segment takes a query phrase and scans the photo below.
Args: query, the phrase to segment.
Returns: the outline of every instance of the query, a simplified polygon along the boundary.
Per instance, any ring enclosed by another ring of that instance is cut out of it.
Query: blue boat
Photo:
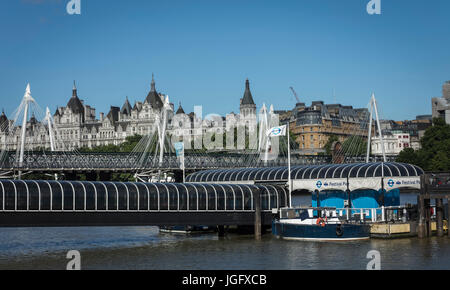
[[[345,222],[338,217],[332,215],[334,209],[330,208],[288,208],[280,210],[280,218],[274,220],[272,226],[272,233],[277,237],[290,240],[321,241],[345,241],[366,240],[370,238],[370,226],[366,224]]]

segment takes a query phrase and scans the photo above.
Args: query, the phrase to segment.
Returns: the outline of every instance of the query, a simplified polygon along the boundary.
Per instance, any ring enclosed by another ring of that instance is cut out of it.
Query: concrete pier
[[[254,227],[255,235],[255,239],[260,241],[262,233],[261,214],[261,205],[260,192],[259,190],[255,192],[254,197],[255,218]]]
[[[444,236],[443,220],[444,216],[443,199],[436,199],[436,226],[437,236],[440,237]]]

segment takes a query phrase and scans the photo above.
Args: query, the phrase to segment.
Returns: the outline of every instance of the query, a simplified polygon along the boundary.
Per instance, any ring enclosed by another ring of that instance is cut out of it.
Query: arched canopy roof
[[[385,177],[417,177],[425,173],[422,169],[414,165],[404,163],[392,162],[378,162],[374,163],[333,164],[317,165],[291,166],[291,176],[292,180],[310,180],[325,179],[358,178]],[[197,172],[190,175],[186,178],[187,182],[200,183],[208,182],[233,183],[287,182],[288,178],[288,167],[247,168],[239,169],[210,170]]]
[[[206,184],[148,183],[69,181],[42,181],[0,180],[0,211],[41,211],[45,212],[60,211],[73,211],[88,212],[109,211],[114,212],[121,211],[197,211],[254,211],[254,196],[259,190],[261,203],[261,210],[270,211],[274,208],[285,207],[289,205],[289,196],[285,187],[270,185],[246,185]]]

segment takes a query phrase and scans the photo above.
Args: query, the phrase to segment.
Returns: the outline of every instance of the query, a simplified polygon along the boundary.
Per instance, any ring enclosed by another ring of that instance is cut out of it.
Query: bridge
[[[50,152],[36,152],[28,153],[25,159],[21,162],[19,162],[15,151],[9,151],[0,164],[0,170],[21,170],[44,171],[52,171],[93,170],[129,172],[131,171],[153,169],[180,169],[180,159],[173,155],[165,154],[160,163],[159,159],[148,158],[144,163],[139,163],[140,154],[136,153],[94,153]],[[195,170],[218,168],[238,168],[252,166],[262,166],[266,164],[273,166],[280,166],[287,165],[287,157],[282,156],[275,160],[264,161],[248,162],[249,159],[257,159],[258,153],[212,153],[200,155],[187,153],[185,156],[185,168]],[[291,160],[292,164],[323,164],[331,162],[331,156],[323,156],[304,155],[300,156],[292,156]]]
[[[16,151],[10,151],[5,154],[3,159],[0,163],[0,171],[7,175],[19,171],[38,173],[69,173],[78,172],[133,173],[151,170],[180,170],[180,160],[176,156],[167,154],[163,155],[161,163],[158,159],[149,158],[143,163],[138,163],[141,155],[137,153],[94,153],[50,152],[36,152],[28,153],[22,162],[18,162]],[[288,162],[287,157],[281,155],[279,158],[265,162],[257,158],[258,153],[212,153],[200,155],[186,153],[185,158],[185,170],[193,172],[202,170],[217,169],[250,168],[287,166]],[[291,156],[291,164],[294,166],[309,165],[321,165],[331,163],[332,157],[325,155],[303,155],[295,154]],[[346,163],[354,163],[363,162],[365,158],[364,156],[347,158]],[[370,160],[375,161],[382,159],[381,157],[374,157]],[[394,161],[394,157],[387,160]]]

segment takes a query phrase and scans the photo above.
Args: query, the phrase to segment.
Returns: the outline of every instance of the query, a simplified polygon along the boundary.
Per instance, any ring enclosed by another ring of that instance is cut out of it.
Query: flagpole
[[[288,157],[288,177],[289,195],[289,207],[292,207],[292,193],[291,174],[291,165],[290,146],[290,133],[289,135],[290,130],[289,121],[287,123],[287,133],[288,139],[287,137]]]
[[[185,159],[184,148],[183,148],[182,163],[183,179],[183,183],[186,183],[185,178]]]

